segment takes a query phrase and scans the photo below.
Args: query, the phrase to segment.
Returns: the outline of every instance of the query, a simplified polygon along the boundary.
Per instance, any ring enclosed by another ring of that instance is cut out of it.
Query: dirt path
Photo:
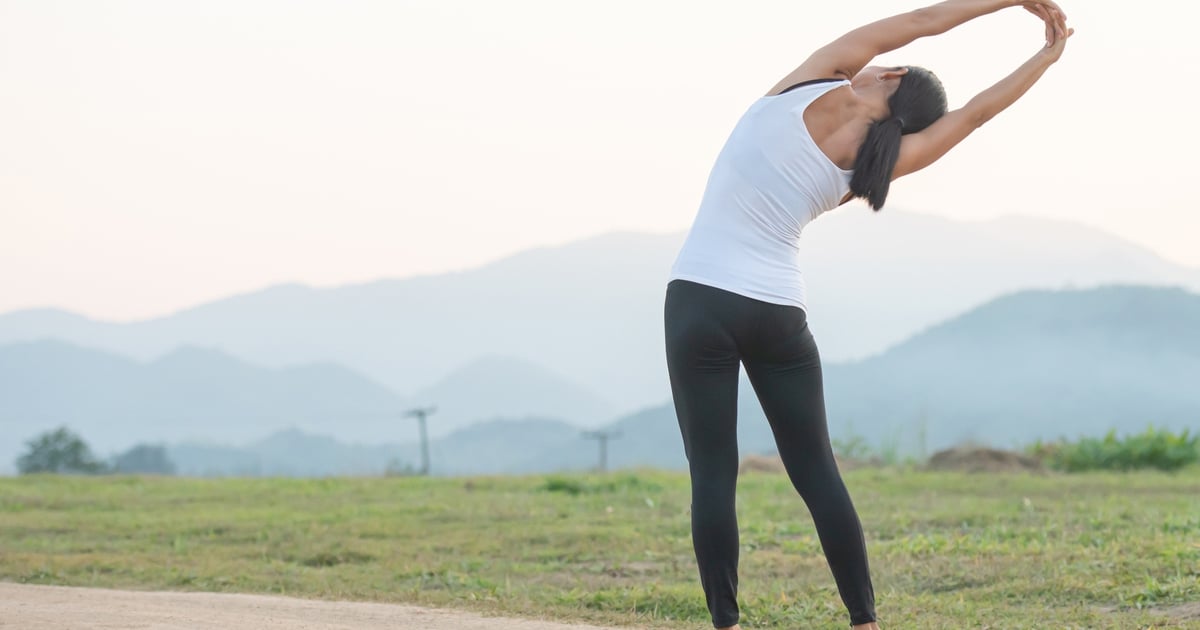
[[[269,630],[606,630],[597,626],[564,624],[542,621],[480,616],[474,613],[391,604],[325,601],[261,595],[184,592],[136,591],[0,583],[0,628],[17,630],[116,630],[228,630],[232,629]]]

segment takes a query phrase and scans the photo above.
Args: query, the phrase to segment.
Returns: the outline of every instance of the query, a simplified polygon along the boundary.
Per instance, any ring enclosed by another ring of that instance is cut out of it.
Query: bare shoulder
[[[826,92],[810,103],[803,113],[803,120],[809,134],[825,155],[841,169],[848,170],[853,168],[858,149],[865,137],[866,127],[854,124],[850,113],[854,111],[855,97],[853,91],[848,85],[843,85]]]
[[[778,95],[792,86],[811,81],[836,79],[837,80],[849,80],[851,77],[840,71],[830,69],[826,67],[817,67],[817,64],[805,63],[794,70],[777,83],[766,95],[771,96]]]

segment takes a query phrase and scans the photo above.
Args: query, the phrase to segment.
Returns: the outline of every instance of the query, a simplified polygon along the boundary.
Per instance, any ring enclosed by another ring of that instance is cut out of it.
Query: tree
[[[76,474],[97,474],[105,472],[105,465],[95,458],[86,442],[63,426],[53,431],[47,432],[27,442],[29,450],[18,458],[17,463],[18,471],[22,474],[45,473]]]
[[[123,473],[134,473],[172,475],[176,472],[175,466],[168,456],[165,446],[161,445],[138,444],[127,451],[113,458],[112,468],[114,472]]]

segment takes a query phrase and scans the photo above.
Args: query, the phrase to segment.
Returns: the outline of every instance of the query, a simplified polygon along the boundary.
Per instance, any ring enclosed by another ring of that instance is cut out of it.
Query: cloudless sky
[[[748,0],[742,2],[505,0],[211,0],[187,2],[151,0],[0,0],[0,312],[51,305],[114,321],[147,317],[284,281],[324,286],[467,268],[517,251],[616,230],[681,231],[688,228],[714,156],[740,113],[815,48],[856,25],[922,5],[898,0],[865,0],[855,3]],[[1194,194],[1200,126],[1196,121],[1200,51],[1196,3],[1062,0],[1077,32],[1063,58],[1030,93],[937,164],[894,185],[887,211],[916,211],[972,220],[1013,213],[1073,220],[1120,234],[1181,264],[1200,265],[1200,206]],[[922,64],[940,74],[956,107],[1036,52],[1044,35],[1038,19],[1012,8],[881,58],[883,64]],[[838,212],[867,212],[859,203]]]

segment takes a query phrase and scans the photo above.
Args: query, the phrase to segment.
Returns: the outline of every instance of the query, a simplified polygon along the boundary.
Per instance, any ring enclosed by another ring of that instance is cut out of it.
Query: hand
[[[1047,46],[1053,46],[1059,38],[1067,38],[1066,15],[1053,0],[1024,0],[1020,3],[1026,10],[1043,20],[1045,24]]]
[[[1076,31],[1072,28],[1067,28],[1064,36],[1057,37],[1053,43],[1049,43],[1041,50],[1042,54],[1048,55],[1051,62],[1055,62],[1060,59],[1065,48],[1066,42]]]

